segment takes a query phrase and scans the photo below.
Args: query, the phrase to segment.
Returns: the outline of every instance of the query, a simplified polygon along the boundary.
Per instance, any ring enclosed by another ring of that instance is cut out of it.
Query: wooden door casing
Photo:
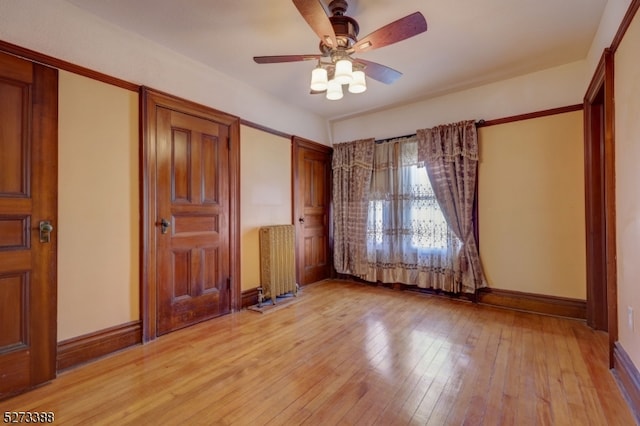
[[[330,206],[331,198],[331,164],[332,148],[297,137],[293,137],[294,203],[294,222],[296,226],[296,248],[297,280],[300,285],[305,285],[330,277],[332,267],[331,242],[330,238],[331,216]]]
[[[160,335],[240,308],[239,245],[239,119],[212,109],[148,89],[142,88],[143,172],[144,176],[143,199],[144,220],[142,281],[143,340],[148,341]],[[163,235],[161,223],[164,218],[170,225]]]
[[[0,53],[0,166],[0,399],[53,379],[56,374],[56,331],[57,289],[56,273],[57,243],[57,144],[58,70]],[[40,221],[49,221],[54,228],[47,242],[40,242],[39,225]]]
[[[610,367],[614,368],[614,348],[618,338],[617,274],[616,261],[616,239],[615,162],[615,143],[614,126],[615,122],[614,83],[614,54],[612,49],[605,49],[584,98],[585,162],[586,259],[587,295],[587,323],[594,328],[607,331],[609,335]]]

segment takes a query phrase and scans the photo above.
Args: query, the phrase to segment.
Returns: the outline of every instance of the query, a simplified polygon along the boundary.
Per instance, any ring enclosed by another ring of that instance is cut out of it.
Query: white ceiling
[[[346,14],[358,20],[361,38],[380,27],[416,11],[424,15],[428,24],[427,32],[390,46],[360,54],[361,58],[381,63],[402,72],[403,76],[390,86],[368,78],[368,91],[357,95],[346,93],[342,100],[330,101],[321,95],[310,95],[308,86],[311,71],[316,63],[312,61],[261,65],[254,63],[252,56],[318,53],[318,40],[290,0],[67,0],[75,5],[125,29],[136,33],[269,93],[291,104],[329,119],[334,119],[402,104],[457,90],[576,61],[585,58],[597,29],[607,0],[395,0],[351,0]],[[326,9],[329,0],[320,0]]]

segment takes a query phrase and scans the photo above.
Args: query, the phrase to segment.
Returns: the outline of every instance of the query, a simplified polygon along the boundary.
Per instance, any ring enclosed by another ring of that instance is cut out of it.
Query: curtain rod
[[[412,134],[411,134],[399,136],[388,138],[383,139],[375,140],[375,143],[380,144],[380,143],[384,143],[395,139],[407,138],[416,136],[416,133]]]
[[[383,143],[396,139],[407,138],[416,136],[416,133],[412,133],[414,134],[410,134],[388,138],[376,140],[375,139],[375,143]],[[476,127],[483,125],[486,121],[484,119],[480,119],[475,122]]]

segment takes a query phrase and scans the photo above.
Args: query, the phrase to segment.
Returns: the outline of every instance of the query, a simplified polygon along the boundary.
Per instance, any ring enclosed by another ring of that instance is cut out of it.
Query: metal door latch
[[[51,233],[54,229],[54,228],[49,221],[40,221],[39,224],[39,238],[41,243],[49,243],[50,241]]]

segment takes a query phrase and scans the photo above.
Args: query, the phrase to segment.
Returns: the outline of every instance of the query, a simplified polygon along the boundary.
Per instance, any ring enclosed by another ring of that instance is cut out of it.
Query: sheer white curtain
[[[366,249],[367,269],[361,276],[364,280],[391,283],[401,283],[451,292],[457,291],[454,278],[454,267],[461,244],[459,240],[448,226],[439,206],[425,168],[418,160],[418,141],[416,137],[395,139],[375,146],[371,187],[369,194]]]

